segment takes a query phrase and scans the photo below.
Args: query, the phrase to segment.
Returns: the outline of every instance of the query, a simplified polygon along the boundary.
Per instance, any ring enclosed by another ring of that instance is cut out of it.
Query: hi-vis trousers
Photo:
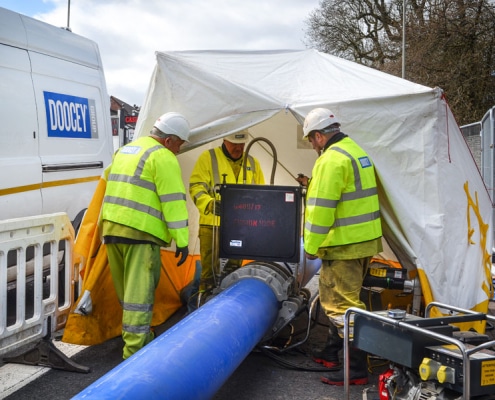
[[[110,243],[106,245],[113,282],[119,300],[123,308],[122,329],[122,337],[124,341],[123,358],[126,359],[150,342],[155,337],[150,327],[156,288],[159,282],[161,267],[160,246],[152,244],[132,244]]]

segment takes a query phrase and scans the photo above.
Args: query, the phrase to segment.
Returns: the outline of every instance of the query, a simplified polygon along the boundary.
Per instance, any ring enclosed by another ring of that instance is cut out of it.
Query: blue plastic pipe
[[[211,399],[274,324],[278,313],[279,304],[271,288],[264,282],[251,277],[239,281],[219,294],[129,358],[74,397],[73,399],[178,399]]]

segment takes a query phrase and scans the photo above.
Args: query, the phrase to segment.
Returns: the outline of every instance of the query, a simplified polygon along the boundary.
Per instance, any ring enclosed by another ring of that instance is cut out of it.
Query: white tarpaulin
[[[417,270],[426,302],[433,300],[465,308],[486,310],[491,290],[491,259],[492,237],[491,220],[492,206],[481,176],[441,90],[425,87],[315,50],[283,51],[208,51],[156,52],[157,62],[136,128],[137,136],[148,134],[157,117],[167,111],[178,111],[187,117],[193,129],[190,143],[179,157],[186,186],[193,166],[200,152],[221,143],[220,138],[240,129],[248,128],[253,138],[262,137],[268,139],[276,149],[277,167],[274,181],[275,185],[296,185],[295,176],[301,172],[309,176],[317,155],[307,142],[302,141],[302,120],[313,107],[329,107],[342,122],[341,129],[355,140],[370,154],[376,166],[385,239],[402,265],[410,270]],[[260,140],[251,147],[250,153],[260,159],[268,183],[273,161],[271,148]],[[191,249],[196,245],[197,211],[190,200]]]

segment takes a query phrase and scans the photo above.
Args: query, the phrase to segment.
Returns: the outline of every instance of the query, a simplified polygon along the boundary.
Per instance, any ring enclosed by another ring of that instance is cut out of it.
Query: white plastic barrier
[[[74,272],[73,255],[74,231],[70,220],[66,213],[44,215],[0,221],[0,357],[47,337],[51,338],[51,334],[65,326],[71,306],[74,300],[74,280],[79,274]]]

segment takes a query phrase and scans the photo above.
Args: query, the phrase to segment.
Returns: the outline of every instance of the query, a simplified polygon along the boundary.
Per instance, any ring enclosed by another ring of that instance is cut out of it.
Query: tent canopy
[[[274,185],[296,185],[294,178],[299,172],[310,176],[312,167],[317,156],[308,143],[302,140],[302,122],[306,114],[315,107],[329,107],[341,120],[342,130],[359,143],[373,159],[377,170],[384,237],[393,254],[403,266],[418,273],[426,303],[433,300],[465,308],[486,310],[491,293],[491,261],[492,233],[491,225],[492,204],[474,160],[441,90],[420,85],[314,50],[281,50],[277,51],[208,51],[156,52],[157,61],[136,128],[136,137],[148,134],[157,117],[167,111],[176,111],[186,116],[192,127],[191,141],[179,156],[186,188],[192,168],[200,152],[219,145],[222,137],[246,127],[253,138],[264,137],[276,150],[276,154],[267,143],[260,141],[253,145],[249,153],[260,159],[266,178],[271,174],[273,157],[277,162]],[[191,232],[190,249],[197,251],[197,210],[188,198]]]

